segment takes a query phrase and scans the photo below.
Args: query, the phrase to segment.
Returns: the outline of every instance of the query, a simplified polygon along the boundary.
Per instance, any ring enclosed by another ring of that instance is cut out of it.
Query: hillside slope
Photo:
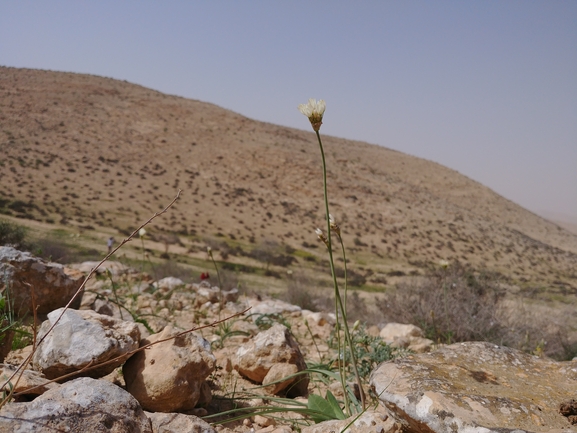
[[[182,236],[218,236],[225,240],[252,243],[271,239],[320,256],[313,229],[323,225],[321,163],[313,133],[256,121],[208,103],[167,95],[137,85],[106,78],[79,74],[0,67],[0,212],[26,218],[65,223],[82,227],[108,226],[122,231],[132,228],[165,205],[182,189],[182,197],[168,216],[155,223],[155,230],[178,233]],[[464,262],[498,271],[515,282],[526,282],[535,286],[554,285],[573,291],[577,289],[577,236],[501,197],[481,184],[438,164],[375,145],[325,136],[331,210],[341,225],[354,263],[361,267],[368,264],[377,275],[399,267],[416,268],[444,259]],[[330,117],[321,131],[330,134]],[[303,117],[303,129],[309,126]]]

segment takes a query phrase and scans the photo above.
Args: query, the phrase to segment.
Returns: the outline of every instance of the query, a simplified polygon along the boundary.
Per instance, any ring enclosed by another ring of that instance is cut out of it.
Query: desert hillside
[[[241,246],[272,240],[311,255],[321,256],[324,252],[315,239],[314,229],[323,225],[321,162],[315,138],[303,116],[303,131],[256,121],[208,103],[172,96],[125,82],[89,75],[0,67],[0,212],[6,215],[91,230],[111,229],[124,234],[170,202],[180,188],[181,198],[169,213],[156,221],[153,230],[159,233],[175,234],[184,240],[212,237]],[[441,165],[380,146],[325,136],[331,211],[340,223],[352,262],[370,281],[400,268],[408,273],[441,260],[456,260],[497,271],[514,283],[553,287],[570,292],[577,290],[577,235],[526,210],[467,177]],[[330,134],[330,117],[321,131]]]

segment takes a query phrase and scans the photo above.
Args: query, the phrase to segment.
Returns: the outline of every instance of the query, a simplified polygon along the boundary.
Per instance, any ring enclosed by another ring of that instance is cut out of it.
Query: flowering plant
[[[327,188],[326,163],[322,140],[319,132],[326,107],[325,101],[311,98],[307,103],[298,105],[298,110],[308,118],[316,134],[322,160],[323,183],[326,224],[326,233],[318,227],[315,231],[317,237],[326,245],[329,256],[329,262],[333,281],[335,300],[335,308],[338,349],[338,361],[340,377],[345,401],[345,411],[350,417],[351,413],[349,393],[347,387],[344,361],[347,357],[347,346],[352,366],[358,384],[363,410],[365,406],[365,397],[358,370],[356,357],[351,336],[347,322],[346,301],[346,259],[344,246],[341,236],[341,229],[329,211],[329,204]],[[331,233],[335,234],[340,242],[345,266],[345,276],[344,299],[341,295],[336,275],[333,254]],[[342,328],[346,340],[341,341],[340,332]]]
[[[322,120],[324,113],[326,109],[326,104],[324,100],[317,101],[311,97],[307,104],[300,104],[298,107],[299,111],[307,117],[311,123],[314,131],[317,132],[319,131],[322,124]]]

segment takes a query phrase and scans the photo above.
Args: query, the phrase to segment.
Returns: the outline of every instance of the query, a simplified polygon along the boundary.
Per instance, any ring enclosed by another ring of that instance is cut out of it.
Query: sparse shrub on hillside
[[[29,240],[27,234],[27,229],[24,227],[5,220],[0,220],[0,245],[11,245],[18,249],[31,252],[37,256],[46,260],[64,264],[89,260],[101,259],[101,253],[94,249],[84,249],[70,245],[62,240],[54,237],[48,237],[35,240]]]
[[[243,293],[243,286],[240,281],[239,273],[229,270],[225,269],[221,269],[220,273],[222,288],[220,289],[227,291],[236,288],[239,290],[239,293]]]
[[[84,249],[70,245],[62,240],[50,237],[46,237],[38,240],[31,244],[29,250],[39,257],[40,257],[46,260],[64,264],[92,260],[100,260],[102,257],[102,253],[95,249]]]
[[[241,264],[226,262],[224,262],[220,264],[220,265],[222,269],[230,271],[237,273],[256,273],[257,269],[251,266]]]
[[[19,225],[15,224],[3,219],[0,219],[0,245],[11,245],[17,248],[25,248],[26,242],[27,230],[23,227]]]
[[[376,315],[376,314],[373,310],[368,308],[367,304],[361,297],[357,291],[353,291],[350,296],[347,302],[347,314],[350,321],[355,321],[359,320],[365,325],[377,324],[381,319],[380,315]]]
[[[385,319],[392,322],[411,323],[420,327],[425,331],[426,337],[436,342],[449,344],[460,341],[486,341],[501,342],[507,330],[498,319],[499,304],[504,294],[499,288],[497,279],[494,275],[487,273],[478,274],[457,262],[447,267],[443,266],[433,269],[427,277],[413,280],[412,282],[399,285],[397,291],[378,303]]]
[[[573,330],[568,327],[563,318],[558,319],[549,315],[543,316],[534,312],[530,312],[521,304],[517,302],[503,309],[501,316],[506,332],[503,338],[502,344],[539,356],[544,355],[559,360],[572,360],[577,354],[577,341],[569,339]]]
[[[351,269],[347,269],[347,275],[346,275],[349,286],[360,287],[366,283],[366,277],[360,273],[355,271]],[[336,268],[335,271],[338,278],[344,278],[345,274],[344,269],[340,268]]]
[[[550,317],[540,317],[527,311],[520,303],[505,302],[504,290],[500,288],[498,275],[486,272],[476,272],[471,268],[457,263],[446,265],[433,270],[426,276],[398,286],[396,292],[378,301],[378,306],[386,321],[415,324],[425,331],[426,337],[436,342],[448,344],[463,341],[486,341],[511,347],[538,355],[545,355],[559,360],[572,358],[577,351],[577,341],[569,341],[569,332],[564,323],[554,323]]]
[[[253,258],[264,263],[269,267],[272,259],[280,250],[280,246],[277,241],[269,240],[263,240],[254,248],[253,248],[249,254],[249,257]]]
[[[170,260],[166,260],[160,263],[154,263],[153,268],[153,272],[155,280],[160,280],[166,277],[173,277],[181,279],[184,283],[192,283],[194,280],[193,271]]]
[[[319,299],[313,295],[311,289],[317,285],[303,274],[297,273],[290,276],[287,289],[283,297],[285,301],[293,305],[297,305],[304,309],[315,311],[319,311]],[[334,306],[334,301],[330,303]]]

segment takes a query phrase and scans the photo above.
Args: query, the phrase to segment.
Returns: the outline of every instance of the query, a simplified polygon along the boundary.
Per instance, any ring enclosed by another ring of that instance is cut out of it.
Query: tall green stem
[[[208,249],[208,254],[211,259],[215,269],[217,276],[219,287],[219,321],[221,312],[223,309],[224,305],[223,292],[224,288],[222,284],[218,267],[212,253],[212,249]],[[222,325],[222,323],[218,325]]]
[[[365,409],[365,397],[357,367],[357,363],[347,322],[346,310],[344,306],[341,298],[336,275],[333,256],[332,247],[330,218],[328,194],[327,189],[327,184],[326,163],[324,151],[319,131],[317,129],[316,134],[320,149],[322,159],[323,177],[323,182],[325,209],[325,213],[327,228],[327,232],[329,259],[334,288],[336,302],[337,328],[337,335],[340,347],[340,331],[338,314],[339,310],[341,314],[346,343],[343,347],[343,363],[345,357],[346,345],[348,345],[350,350],[351,358],[353,369],[359,388],[363,410]],[[351,415],[347,396],[346,383],[346,376],[341,372],[341,380],[345,397],[345,409],[347,414]]]
[[[339,244],[340,242],[343,257],[344,269],[344,297],[343,302],[344,306],[344,310],[347,311],[347,306],[348,284],[348,276],[347,263],[346,254],[344,246],[344,244],[340,235],[338,233]]]
[[[145,254],[144,237],[142,236],[140,236],[142,247],[142,253],[143,257],[141,267],[141,271],[143,271],[145,259]]]

